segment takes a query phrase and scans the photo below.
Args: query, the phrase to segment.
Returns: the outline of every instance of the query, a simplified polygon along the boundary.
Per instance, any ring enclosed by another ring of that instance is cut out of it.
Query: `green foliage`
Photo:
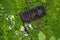
[[[47,38],[49,40],[56,40],[54,39],[59,40],[60,40],[59,37],[60,39],[60,0],[28,0],[29,3],[31,8],[37,7],[38,6],[42,4],[42,2],[45,7],[46,11],[46,15],[41,18],[31,22],[29,22],[33,25],[34,29],[32,30],[28,30],[29,34],[29,36],[25,37],[23,32],[20,31],[22,30],[20,30],[23,25],[23,23],[19,14],[30,9],[28,5],[26,4],[26,0],[0,0],[0,40],[21,40],[23,37],[23,40],[30,40],[32,37],[32,40],[39,40],[37,39],[42,40]],[[40,32],[37,28],[37,24],[36,23],[39,19],[41,30],[42,28],[42,33],[40,33]],[[53,35],[53,36],[52,37],[52,35]],[[44,36],[46,37],[43,37]]]

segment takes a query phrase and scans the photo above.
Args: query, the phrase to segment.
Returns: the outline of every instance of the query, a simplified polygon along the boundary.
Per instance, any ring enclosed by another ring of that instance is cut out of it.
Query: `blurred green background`
[[[33,40],[60,40],[60,0],[28,0],[29,4],[30,5],[26,4],[26,0],[0,0],[0,40],[23,40],[22,39],[21,39],[23,36],[24,38],[23,39],[24,40],[30,40],[31,37],[32,39]],[[41,18],[31,22],[29,23],[31,24],[35,27],[33,28],[37,28],[38,24],[37,26],[36,21],[38,21],[39,19],[40,25],[39,26],[41,27],[42,31],[37,30],[39,29],[28,30],[29,32],[29,36],[25,37],[24,37],[24,35],[23,31],[22,33],[21,31],[22,30],[20,30],[23,25],[23,23],[21,19],[19,14],[30,9],[31,7],[31,9],[38,6],[42,4],[42,2],[46,10],[46,15]]]

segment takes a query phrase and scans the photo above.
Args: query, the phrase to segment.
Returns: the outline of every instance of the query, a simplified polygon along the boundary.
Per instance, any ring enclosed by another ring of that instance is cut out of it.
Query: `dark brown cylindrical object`
[[[40,5],[42,6],[39,6],[29,10],[30,11],[25,11],[24,13],[20,14],[22,19],[24,23],[29,22],[38,18],[43,17],[41,16],[45,15],[46,11],[44,6]]]

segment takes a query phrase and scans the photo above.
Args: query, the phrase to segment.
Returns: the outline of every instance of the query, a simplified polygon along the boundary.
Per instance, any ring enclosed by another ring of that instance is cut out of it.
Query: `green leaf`
[[[40,31],[38,35],[38,39],[41,40],[45,40],[46,37],[44,33]]]
[[[51,35],[50,40],[55,40],[55,38],[56,37],[52,36]]]

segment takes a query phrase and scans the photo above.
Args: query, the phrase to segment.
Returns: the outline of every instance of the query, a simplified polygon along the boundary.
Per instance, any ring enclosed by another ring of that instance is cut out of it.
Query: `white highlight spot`
[[[10,27],[9,29],[11,30],[13,28]]]
[[[15,34],[16,36],[19,35],[19,31],[15,31]]]
[[[23,34],[26,36],[28,36],[28,34]]]
[[[21,26],[21,31],[24,31],[25,30],[23,26]]]
[[[32,29],[33,29],[32,25],[30,24],[27,25]]]
[[[14,20],[13,25],[15,25],[15,21]]]
[[[10,31],[12,28],[11,26],[7,26]]]
[[[2,6],[1,9],[4,9]]]
[[[14,15],[9,15],[8,17],[9,19],[13,19],[14,17]]]
[[[8,18],[5,19],[8,20]]]
[[[27,24],[23,24],[26,26],[28,26],[28,23],[25,23]]]

